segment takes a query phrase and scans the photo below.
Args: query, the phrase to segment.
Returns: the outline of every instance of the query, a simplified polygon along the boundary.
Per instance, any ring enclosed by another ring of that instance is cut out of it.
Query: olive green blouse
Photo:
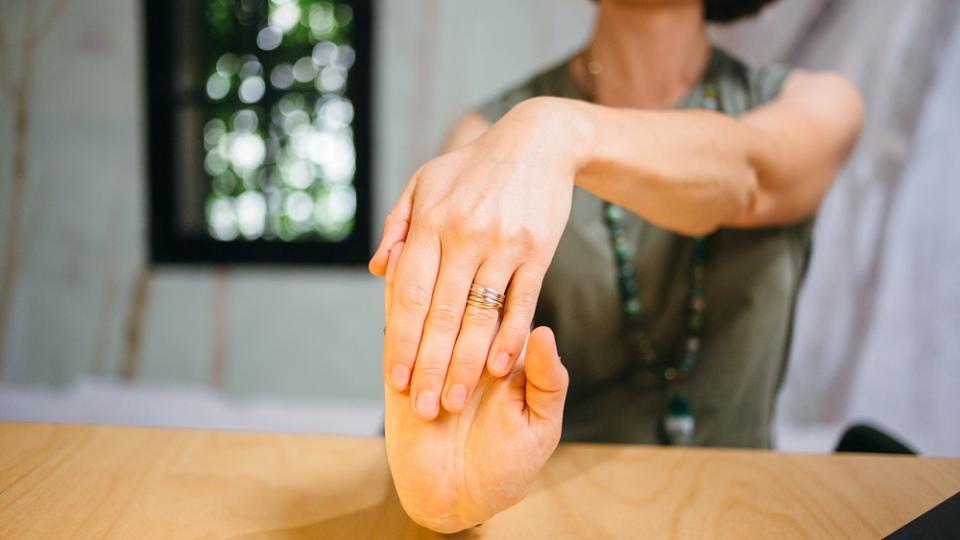
[[[721,229],[709,239],[705,289],[706,306],[699,365],[680,388],[688,396],[696,424],[694,445],[769,448],[770,427],[776,395],[784,375],[797,294],[805,272],[810,250],[812,219],[792,226],[760,229]],[[545,279],[536,315],[536,324],[550,326],[557,335],[559,352],[572,378],[563,425],[563,440],[628,443],[658,443],[658,423],[669,399],[666,386],[645,369],[623,370],[638,361],[628,348],[622,317],[615,262],[602,212],[602,200],[578,187],[574,192],[570,218]],[[683,345],[686,329],[685,318],[693,240],[657,227],[627,211],[625,227],[641,293],[648,332],[659,355],[672,363]],[[751,67],[716,47],[702,81],[679,106],[685,108],[701,106],[705,82],[718,84],[721,110],[735,117],[776,97],[789,70],[780,66]],[[585,99],[572,82],[566,60],[482,106],[481,112],[493,123],[518,102],[538,95]]]

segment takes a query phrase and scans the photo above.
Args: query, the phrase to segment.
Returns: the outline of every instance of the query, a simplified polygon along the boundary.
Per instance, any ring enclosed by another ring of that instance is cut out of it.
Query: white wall
[[[69,0],[61,18],[38,50],[30,145],[30,171],[23,224],[28,245],[17,286],[9,334],[2,342],[6,360],[0,377],[8,383],[23,385],[65,385],[79,375],[116,377],[123,357],[125,319],[130,307],[136,275],[145,258],[142,50],[139,1],[131,0]],[[460,114],[532,69],[557,59],[580,43],[590,28],[591,6],[580,0],[457,2],[395,0],[379,2],[376,20],[376,216],[379,224],[411,172],[436,151],[448,125]],[[233,396],[273,395],[379,401],[382,304],[380,283],[361,269],[237,269],[225,281],[226,366],[222,389]],[[213,384],[215,271],[190,269],[155,270],[151,279],[136,380],[180,384]],[[12,112],[10,101],[0,100],[0,202],[5,212],[10,200]],[[3,5],[10,56],[17,60],[20,28],[26,17],[26,3]],[[39,14],[54,4],[51,0],[37,2]]]
[[[748,57],[761,60],[790,57],[806,66],[840,69],[860,84],[868,100],[867,132],[852,166],[839,178],[821,214],[811,275],[802,296],[795,345],[781,405],[780,434],[785,447],[827,449],[843,423],[870,418],[906,436],[923,451],[960,455],[960,435],[954,427],[960,407],[958,262],[960,257],[956,200],[960,55],[960,30],[952,30],[953,40],[931,38],[950,34],[956,0],[841,0],[810,35],[808,23],[826,1],[784,0],[758,20],[714,35]],[[117,379],[123,357],[124,325],[145,251],[142,55],[138,0],[68,0],[66,11],[37,53],[30,147],[31,170],[22,223],[27,244],[8,335],[0,343],[6,358],[0,374],[0,388],[62,387],[80,378]],[[231,398],[337,400],[375,411],[380,398],[381,288],[363,269],[234,270],[223,280],[214,271],[191,269],[163,269],[153,273],[134,385],[209,388]],[[375,213],[379,222],[415,167],[433,155],[452,120],[498,90],[574,50],[589,33],[593,9],[587,0],[380,0],[377,13]],[[0,212],[9,212],[12,154],[12,110],[9,100],[0,99]],[[27,2],[3,2],[3,22],[14,69]],[[926,63],[916,54],[936,56],[936,69],[928,84],[917,74]],[[212,337],[218,323],[227,331],[222,351]],[[216,287],[225,289],[224,313],[216,315]],[[226,358],[221,382],[215,376],[217,355]],[[103,395],[103,387],[95,385],[80,393]],[[54,0],[37,0],[40,13]],[[103,402],[90,410],[102,415]],[[818,433],[811,443],[804,430]]]

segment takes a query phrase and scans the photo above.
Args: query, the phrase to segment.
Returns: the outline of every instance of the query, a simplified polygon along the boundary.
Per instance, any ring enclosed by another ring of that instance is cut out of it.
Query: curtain
[[[898,435],[924,453],[960,455],[960,430],[956,429],[960,400],[960,216],[955,210],[960,201],[960,44],[959,3],[954,0],[839,0],[810,3],[784,2],[755,22],[716,32],[716,38],[756,60],[781,59],[799,67],[836,70],[854,80],[864,94],[868,113],[860,143],[823,204],[818,218],[811,267],[800,299],[787,378],[780,399],[776,429],[781,449],[829,450],[845,426],[857,421],[870,422]]]

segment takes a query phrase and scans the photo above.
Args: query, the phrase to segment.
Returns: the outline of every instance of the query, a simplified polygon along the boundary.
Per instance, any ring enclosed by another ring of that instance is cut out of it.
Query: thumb
[[[534,329],[528,339],[524,363],[524,372],[526,380],[526,403],[532,415],[544,420],[558,422],[562,420],[563,409],[569,380],[567,371],[561,362],[558,354],[554,335],[551,329],[545,326]]]

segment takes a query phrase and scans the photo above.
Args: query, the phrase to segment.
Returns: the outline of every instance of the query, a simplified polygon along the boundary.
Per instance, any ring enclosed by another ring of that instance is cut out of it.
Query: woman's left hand
[[[577,158],[570,141],[577,126],[556,111],[563,109],[554,98],[538,98],[521,103],[472,143],[430,161],[418,170],[385,223],[384,237],[370,265],[374,271],[384,264],[392,246],[405,238],[405,247],[397,267],[385,339],[384,379],[395,392],[408,389],[415,415],[429,421],[439,414],[440,404],[450,412],[460,412],[467,405],[486,364],[491,375],[502,376],[508,374],[527,340],[541,285],[569,216]],[[466,305],[472,283],[507,294],[501,323],[497,310]]]
[[[418,419],[411,410],[406,392],[397,392],[385,386],[384,431],[387,456],[398,497],[405,511],[418,523],[439,532],[450,533],[474,526],[517,503],[525,496],[560,440],[564,405],[569,377],[558,356],[552,331],[542,326],[531,333],[526,348],[509,374],[501,378],[482,373],[473,398],[461,412],[448,414],[429,422]],[[385,276],[385,300],[388,319],[397,262],[402,255],[404,245],[401,241],[391,249]]]

